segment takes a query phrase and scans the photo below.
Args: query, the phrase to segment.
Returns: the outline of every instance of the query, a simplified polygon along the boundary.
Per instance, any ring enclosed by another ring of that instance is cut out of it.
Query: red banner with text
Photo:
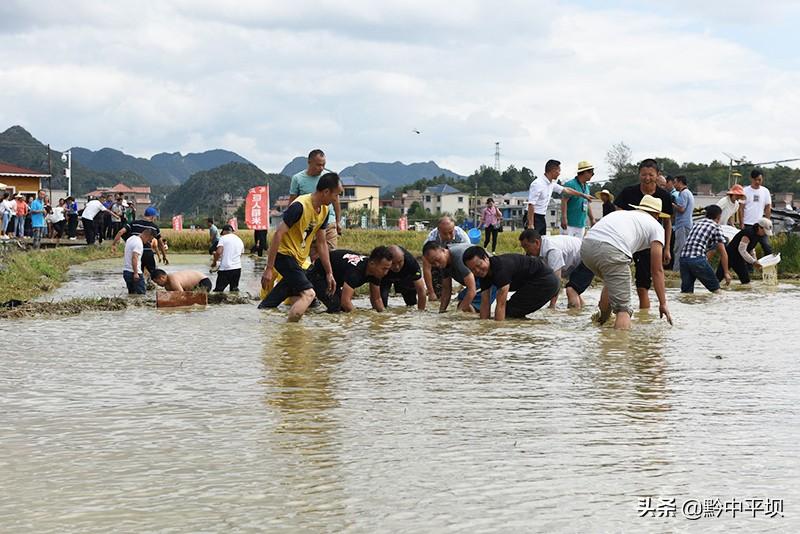
[[[183,215],[176,215],[172,217],[172,229],[176,231],[181,231],[183,228]]]
[[[245,207],[245,221],[249,229],[258,230],[269,230],[269,186],[259,186],[249,190],[246,200]]]

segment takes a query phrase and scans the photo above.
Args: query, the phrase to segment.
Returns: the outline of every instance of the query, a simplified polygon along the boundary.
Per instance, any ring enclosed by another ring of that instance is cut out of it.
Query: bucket
[[[481,232],[479,228],[473,228],[468,231],[468,236],[472,244],[475,245],[479,244],[481,240]]]
[[[762,280],[765,285],[774,286],[778,284],[777,267],[778,263],[780,263],[781,259],[780,253],[766,256],[759,259],[759,262],[762,266]]]

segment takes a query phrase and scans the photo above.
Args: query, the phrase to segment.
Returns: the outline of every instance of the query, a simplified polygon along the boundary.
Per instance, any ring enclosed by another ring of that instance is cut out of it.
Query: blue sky
[[[710,0],[696,3],[683,0],[598,2],[545,0],[509,0],[501,4],[475,0],[291,1],[143,0],[135,3],[76,0],[72,2],[8,0],[0,4],[0,101],[0,128],[19,123],[53,147],[117,148],[136,155],[226,148],[240,153],[267,171],[277,171],[292,158],[319,146],[327,151],[330,168],[338,169],[359,161],[433,161],[464,174],[493,161],[494,141],[501,141],[502,165],[528,166],[539,172],[549,157],[563,161],[566,174],[582,159],[597,163],[602,178],[606,151],[617,141],[628,143],[636,159],[657,155],[684,161],[710,161],[729,151],[762,161],[800,155],[796,116],[800,103],[796,26],[800,19],[800,9],[789,1],[749,2]]]

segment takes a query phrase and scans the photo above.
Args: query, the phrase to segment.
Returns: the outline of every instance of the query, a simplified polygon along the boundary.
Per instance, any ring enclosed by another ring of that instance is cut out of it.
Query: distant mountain
[[[280,173],[281,174],[290,177],[306,169],[308,161],[307,157],[302,156],[298,156],[286,165]]]
[[[48,166],[48,150],[46,145],[34,137],[23,127],[17,125],[9,128],[0,134],[0,160],[20,166],[45,173],[50,169],[52,176],[52,185],[42,180],[42,185],[47,188],[51,185],[53,189],[67,189],[67,180],[64,175],[65,163],[61,161],[62,153],[55,150],[50,150],[50,162]],[[72,191],[77,196],[81,195],[100,187],[110,187],[122,181],[129,185],[147,185],[146,180],[140,175],[135,172],[128,171],[122,172],[104,172],[90,169],[76,161],[73,156],[72,167]]]
[[[407,164],[398,161],[393,163],[374,162],[364,163],[357,163],[341,170],[339,174],[344,177],[354,177],[379,186],[386,191],[393,190],[401,186],[426,178],[435,178],[443,175],[448,178],[459,179],[463,177],[447,169],[441,168],[434,161]],[[286,165],[280,173],[286,176],[291,176],[307,168],[307,157],[298,156]]]
[[[184,156],[178,152],[172,153],[160,153],[153,156],[149,159],[132,156],[111,148],[104,148],[98,151],[93,151],[79,147],[71,148],[74,161],[94,170],[104,172],[132,172],[142,176],[152,185],[178,185],[184,182],[193,174],[197,172],[211,169],[231,162],[242,163],[251,163],[232,151],[217,149],[199,153],[191,153]]]
[[[223,199],[227,193],[231,198],[244,197],[250,188],[269,183],[271,203],[280,196],[288,193],[290,179],[284,175],[266,174],[251,163],[230,163],[211,169],[195,173],[178,188],[169,194],[160,206],[162,215],[169,216],[180,213],[204,216],[218,216],[222,213]]]
[[[398,161],[393,163],[383,163],[379,162],[359,163],[346,168],[340,172],[340,176],[352,176],[380,186],[386,190],[393,190],[399,187],[424,178],[433,178],[443,175],[448,178],[459,179],[463,177],[447,169],[441,168],[434,161],[406,164]]]

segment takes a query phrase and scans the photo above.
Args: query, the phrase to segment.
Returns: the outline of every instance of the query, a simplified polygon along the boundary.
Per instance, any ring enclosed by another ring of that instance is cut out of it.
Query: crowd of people
[[[445,312],[453,299],[460,311],[479,314],[482,319],[523,318],[545,306],[556,307],[563,287],[568,307],[580,308],[585,304],[582,295],[597,277],[602,279],[602,292],[594,320],[601,325],[615,315],[614,328],[629,329],[633,310],[631,286],[635,286],[640,310],[650,308],[650,289],[655,290],[660,316],[672,324],[665,286],[665,268],[670,266],[681,274],[681,292],[693,292],[697,280],[712,292],[720,290],[720,282],[731,283],[731,269],[743,284],[749,283],[751,267],[760,267],[753,248],[760,244],[765,254],[771,253],[768,238],[772,233],[769,194],[760,171],[753,171],[749,188],[734,186],[718,204],[706,207],[703,219],[694,221],[694,201],[684,176],[663,177],[655,160],[647,159],[639,164],[639,183],[625,188],[616,197],[605,189],[597,195],[603,202],[603,216],[595,220],[588,205],[593,198],[588,185],[595,168],[587,161],[580,162],[575,178],[562,187],[557,181],[561,171],[560,161],[548,160],[543,176],[534,180],[530,187],[525,228],[519,236],[520,253],[494,254],[503,215],[489,198],[480,219],[487,232],[483,247],[471,244],[468,234],[449,217],[442,217],[427,237],[421,251],[421,265],[413,253],[395,244],[378,245],[368,254],[338,248],[337,203],[344,186],[336,173],[325,171],[325,155],[320,149],[309,153],[307,169],[292,178],[292,198],[269,244],[266,266],[261,277],[262,298],[258,308],[275,308],[287,302],[289,321],[298,321],[311,306],[323,305],[329,313],[352,311],[357,288],[368,284],[371,308],[379,312],[388,307],[391,290],[401,295],[405,304],[423,310],[432,302],[438,302],[439,312]],[[154,247],[164,254],[153,208],[147,208],[145,220],[132,222],[119,229],[114,242],[126,236],[124,278],[130,293],[144,293],[143,270],[147,271],[155,283],[170,290],[238,291],[244,245],[229,224],[219,231],[209,218],[212,261],[212,270],[217,272],[216,284],[200,271],[167,272],[155,268]],[[544,213],[554,192],[562,195],[561,234],[547,235]],[[737,224],[739,232],[729,241],[724,237],[721,224]],[[720,256],[716,272],[708,260],[713,252]],[[462,287],[455,295],[453,280]]]
[[[79,209],[76,199],[72,196],[58,199],[57,203],[52,204],[45,190],[39,190],[36,195],[13,194],[4,192],[0,201],[0,239],[5,240],[14,238],[22,240],[30,239],[34,249],[40,248],[42,238],[54,239],[57,245],[64,235],[70,240],[76,240],[79,229],[83,231],[87,244],[101,243],[105,239],[112,239],[123,226],[136,218],[136,207],[134,201],[129,201],[121,194],[106,194],[97,198],[89,197],[84,208]]]

